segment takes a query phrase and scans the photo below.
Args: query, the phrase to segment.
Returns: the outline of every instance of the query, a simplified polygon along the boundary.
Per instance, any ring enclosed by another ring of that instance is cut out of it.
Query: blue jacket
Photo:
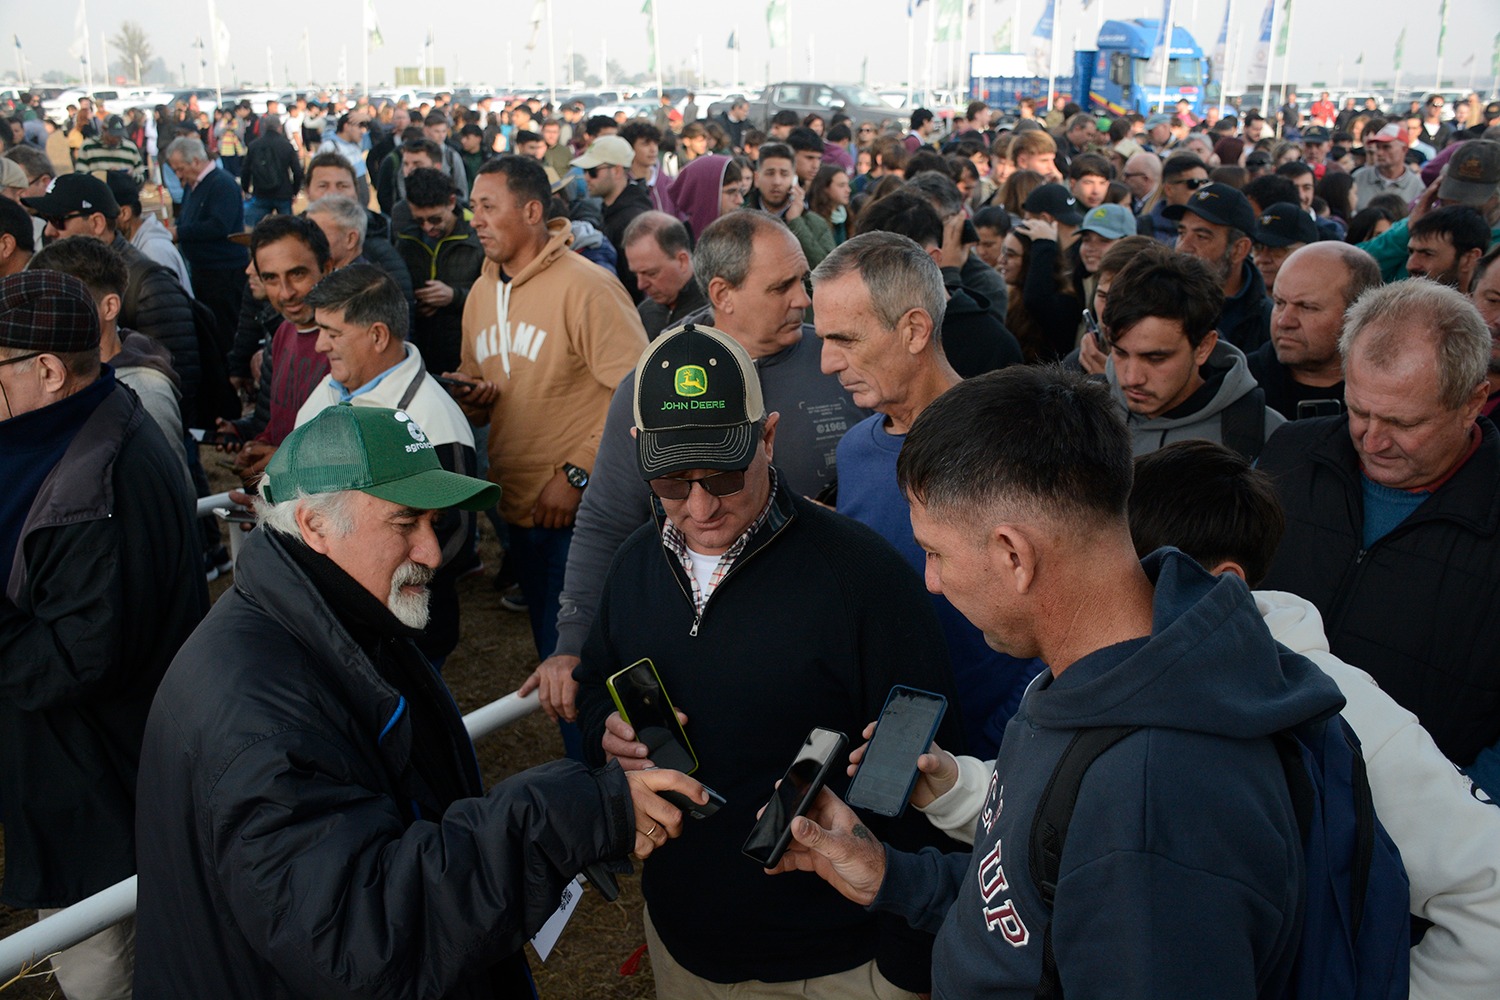
[[[244,231],[243,199],[239,183],[226,171],[216,167],[186,193],[177,223],[178,247],[191,270],[244,269],[249,263],[248,250],[230,241],[227,237]]]
[[[1175,549],[1151,555],[1143,565],[1156,584],[1152,635],[1107,647],[1033,683],[1005,736],[970,858],[889,851],[887,875],[874,907],[903,914],[916,926],[939,932],[934,954],[934,997],[1031,997],[1040,978],[1043,938],[1048,922],[1064,991],[1071,996],[1260,998],[1280,996],[1296,960],[1304,870],[1297,822],[1276,750],[1268,736],[1304,721],[1329,717],[1345,703],[1335,684],[1304,657],[1276,646],[1242,580],[1214,577]],[[1061,864],[1053,911],[1042,904],[1029,869],[1029,842],[1036,804],[1062,753],[1080,728],[1143,725],[1099,758],[1083,779]]]

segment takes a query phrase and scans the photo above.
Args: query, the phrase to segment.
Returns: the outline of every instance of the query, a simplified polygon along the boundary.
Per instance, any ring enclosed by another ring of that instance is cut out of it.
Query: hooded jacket
[[[934,952],[934,998],[1031,998],[1041,977],[1043,937],[1049,923],[1058,970],[1071,996],[1279,998],[1296,962],[1304,872],[1297,820],[1272,734],[1333,716],[1345,703],[1335,684],[1308,660],[1275,644],[1242,580],[1213,577],[1182,553],[1167,548],[1142,563],[1155,586],[1151,636],[1106,647],[1078,660],[1056,678],[1045,672],[1033,683],[1009,725],[980,814],[971,857],[887,852],[887,873],[873,907],[905,915],[915,926],[939,933]],[[1052,909],[1041,902],[1028,863],[1034,811],[1061,755],[1080,729],[1116,725],[1144,726],[1098,758],[1083,779],[1062,860]]]
[[[1258,394],[1241,405],[1256,407],[1261,413],[1260,426],[1262,443],[1286,421],[1279,413],[1264,406],[1264,399],[1248,369],[1244,353],[1221,338],[1213,349],[1201,372],[1206,382],[1189,399],[1168,414],[1144,417],[1127,409],[1124,393],[1120,388],[1112,356],[1106,363],[1106,374],[1112,395],[1126,416],[1135,455],[1149,454],[1173,442],[1184,440],[1204,440],[1226,444],[1223,429],[1225,411],[1251,394]],[[1191,412],[1180,413],[1185,408]]]
[[[438,374],[456,370],[461,360],[462,319],[469,290],[481,273],[485,260],[483,248],[469,223],[458,213],[452,232],[432,246],[426,241],[420,226],[411,225],[396,238],[396,246],[414,288],[421,288],[429,279],[443,282],[453,289],[453,302],[425,315],[418,311],[412,327],[411,341],[421,350],[429,371]]]
[[[118,380],[132,389],[141,400],[147,412],[162,432],[170,450],[182,465],[184,477],[188,476],[181,407],[180,380],[173,368],[170,353],[163,345],[138,332],[122,329],[118,331],[121,348],[111,362]]]
[[[724,175],[731,158],[719,155],[705,155],[694,160],[683,167],[674,181],[670,192],[677,216],[687,227],[694,242],[708,226],[719,217]]]
[[[1434,924],[1411,950],[1410,987],[1412,1000],[1491,1000],[1500,972],[1500,809],[1476,797],[1472,786],[1441,753],[1415,717],[1385,694],[1368,674],[1331,655],[1318,609],[1298,596],[1277,591],[1255,591],[1255,604],[1275,641],[1304,656],[1336,682],[1347,703],[1341,714],[1359,736],[1377,816],[1401,853],[1410,884],[1411,911]],[[923,809],[933,823],[957,839],[971,842],[994,763],[959,757],[960,779],[953,789]]]
[[[119,327],[135,330],[162,344],[171,353],[172,365],[180,381],[184,413],[193,414],[202,375],[199,354],[200,346],[189,292],[184,290],[171,271],[157,264],[116,233],[110,247],[120,254],[126,264],[128,281],[118,320]]]
[[[623,856],[630,849],[634,819],[626,780],[616,766],[591,773],[575,762],[553,762],[482,791],[477,762],[456,706],[435,672],[411,673],[400,688],[287,548],[296,544],[260,528],[251,534],[237,561],[235,582],[175,659],[151,713],[143,754],[139,817],[141,833],[135,996],[142,999],[188,997],[360,997],[532,998],[520,947],[556,909],[563,887],[587,864]],[[404,638],[380,639],[381,662],[417,656]]]
[[[603,231],[616,251],[615,271],[622,285],[630,296],[633,306],[642,297],[634,275],[627,264],[624,243],[625,231],[633,220],[653,208],[651,197],[644,184],[628,181],[613,202],[605,205],[603,209]]]
[[[491,478],[502,487],[501,512],[507,522],[530,528],[532,508],[543,487],[566,463],[591,470],[611,395],[648,344],[637,312],[617,279],[570,250],[571,230],[567,219],[554,219],[548,225],[549,240],[541,252],[515,276],[503,276],[497,262],[487,260],[468,297],[463,318],[462,374],[496,383],[501,388],[492,411],[488,439]]]

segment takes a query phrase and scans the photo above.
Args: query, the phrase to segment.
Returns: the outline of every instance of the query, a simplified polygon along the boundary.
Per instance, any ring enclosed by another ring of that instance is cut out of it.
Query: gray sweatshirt
[[[635,379],[632,371],[612,396],[595,462],[575,522],[557,624],[557,654],[579,656],[595,615],[611,562],[622,541],[651,518],[650,493],[639,472],[632,428]],[[798,344],[756,361],[767,412],[780,412],[773,462],[792,490],[813,497],[835,478],[835,453],[842,434],[869,414],[856,406],[835,377],[820,372],[820,343],[811,326],[805,325]]]

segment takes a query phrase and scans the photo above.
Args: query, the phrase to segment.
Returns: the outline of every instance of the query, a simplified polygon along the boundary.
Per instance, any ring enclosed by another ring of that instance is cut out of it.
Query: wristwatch
[[[589,475],[588,471],[569,463],[564,463],[562,468],[569,484],[575,488],[581,490],[587,487],[589,480]]]

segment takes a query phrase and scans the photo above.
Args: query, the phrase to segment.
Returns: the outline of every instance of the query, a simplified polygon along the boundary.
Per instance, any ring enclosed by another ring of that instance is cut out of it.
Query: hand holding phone
[[[884,880],[886,858],[885,850],[850,808],[825,787],[812,802],[787,849],[769,873],[778,874],[793,871],[807,871],[815,873],[846,898],[862,906],[872,904]]]
[[[698,768],[698,761],[675,709],[651,660],[644,658],[606,679],[606,684],[622,721],[634,730],[635,739],[647,747],[649,759],[654,765],[690,774]]]
[[[892,688],[870,741],[862,756],[846,797],[850,806],[870,811],[882,816],[897,817],[904,811],[918,778],[918,759],[931,745],[946,709],[946,699],[940,695],[901,685]]]
[[[819,727],[811,731],[759,817],[742,849],[744,854],[765,868],[774,868],[790,844],[792,837],[791,826],[792,820],[805,814],[812,805],[847,746],[847,738],[843,733]]]

